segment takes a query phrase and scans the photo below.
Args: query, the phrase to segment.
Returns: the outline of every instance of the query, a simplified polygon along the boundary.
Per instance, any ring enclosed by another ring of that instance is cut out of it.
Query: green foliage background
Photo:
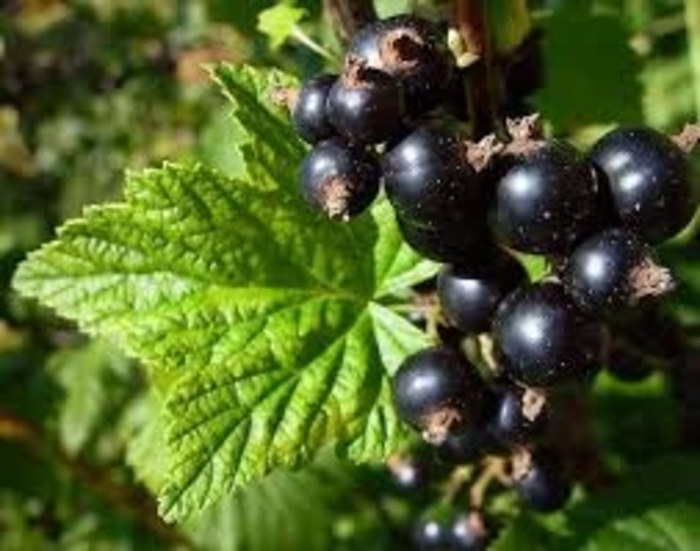
[[[295,192],[295,172],[304,150],[269,97],[272,88],[336,64],[342,48],[324,20],[320,2],[297,2],[257,18],[273,2],[20,1],[0,12],[0,549],[139,549],[284,550],[403,549],[407,522],[421,511],[395,492],[379,462],[407,438],[392,411],[387,378],[405,354],[425,344],[425,337],[398,313],[407,287],[432,275],[436,266],[419,260],[400,241],[389,209],[383,204],[346,227],[310,215]],[[535,21],[546,29],[547,86],[531,99],[556,131],[583,147],[613,124],[642,123],[673,131],[700,112],[700,23],[692,0],[531,2]],[[633,386],[600,376],[592,399],[596,434],[607,463],[625,479],[618,488],[576,499],[565,513],[544,517],[522,512],[507,498],[494,506],[504,526],[492,549],[697,549],[700,514],[697,449],[677,437],[687,421],[677,410],[668,380],[660,375]],[[662,251],[682,281],[671,308],[687,324],[697,324],[700,312],[700,261],[693,229]],[[376,2],[383,15],[417,7],[431,12],[436,3],[384,0]],[[329,50],[326,58],[296,40],[300,31]],[[24,300],[11,286],[16,288],[44,304]],[[202,66],[224,61],[208,73]]]

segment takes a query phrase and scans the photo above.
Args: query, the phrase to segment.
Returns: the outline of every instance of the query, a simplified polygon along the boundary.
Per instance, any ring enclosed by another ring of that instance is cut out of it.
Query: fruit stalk
[[[492,132],[503,133],[498,111],[498,106],[500,75],[495,64],[486,5],[483,0],[453,0],[452,7],[452,18],[453,26],[458,32],[465,48],[477,61],[473,69],[473,75],[467,85],[467,96],[472,124],[473,139],[478,139]]]

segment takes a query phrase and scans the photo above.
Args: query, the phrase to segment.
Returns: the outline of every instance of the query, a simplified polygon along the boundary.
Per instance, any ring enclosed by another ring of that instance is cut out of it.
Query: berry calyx
[[[455,434],[478,422],[482,417],[482,410],[486,402],[488,389],[478,375],[475,367],[456,351],[443,346],[434,346],[418,352],[405,359],[394,376],[393,383],[394,401],[400,418],[421,432],[423,437],[427,442],[438,445],[444,442],[450,434]]]
[[[505,298],[495,315],[493,336],[494,340],[494,350],[504,372],[512,379],[533,387],[548,387],[564,381],[578,380],[590,374],[598,365],[602,338],[601,327],[579,308],[560,283],[544,282],[518,289]]]
[[[520,262],[511,255],[498,249],[494,249],[491,255],[485,255],[485,261],[480,263],[465,263],[458,265],[446,265],[438,275],[437,285],[438,295],[444,314],[453,325],[467,334],[483,332],[490,330],[491,319],[499,303],[505,296],[527,280],[527,274]]]
[[[319,142],[306,156],[301,167],[300,180],[302,191],[307,201],[313,206],[332,218],[347,220],[365,210],[372,202],[378,193],[379,187],[380,172],[377,160],[372,154],[361,148],[348,145],[336,138]]]
[[[519,389],[513,388],[506,391],[501,397],[493,425],[493,431],[497,438],[511,446],[531,444],[539,436],[544,432],[547,424],[548,410],[546,396],[541,392],[531,389]]]
[[[653,249],[641,241],[633,231],[613,227],[589,238],[576,248],[568,260],[562,272],[562,279],[568,291],[580,307],[596,312],[608,311],[635,304],[641,299],[648,296],[660,296],[674,289],[674,282],[669,270],[656,263]]]
[[[403,93],[398,82],[391,76],[379,70],[367,67],[359,59],[350,58],[343,74],[334,84],[328,94],[326,109],[329,118],[336,131],[349,141],[361,144],[371,144],[383,142],[394,136],[401,127],[404,112]]]
[[[589,154],[590,159],[599,168],[610,191],[615,211],[621,225],[634,231],[646,242],[653,244],[662,242],[674,236],[689,223],[697,207],[697,202],[693,193],[691,167],[683,150],[668,137],[650,128],[638,127],[634,128],[618,128],[605,135],[595,143]]]
[[[302,139],[312,145],[333,136],[335,131],[327,116],[326,104],[329,91],[338,78],[336,74],[320,74],[306,81],[300,90],[291,109],[291,119],[295,130]]]
[[[599,186],[593,167],[571,146],[563,142],[550,141],[530,144],[497,184],[494,223],[496,233],[507,245],[524,252],[555,255],[565,253],[578,241],[590,232],[597,220]]]

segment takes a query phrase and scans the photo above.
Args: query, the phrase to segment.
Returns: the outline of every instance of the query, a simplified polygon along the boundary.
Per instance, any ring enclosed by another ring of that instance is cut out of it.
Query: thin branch
[[[452,0],[452,25],[458,32],[465,50],[478,61],[472,68],[472,74],[467,84],[468,103],[470,119],[472,123],[473,139],[477,140],[493,131],[501,135],[506,135],[502,122],[499,117],[500,91],[500,83],[501,77],[497,66],[494,62],[493,46],[488,26],[488,18],[486,8],[486,0]]]
[[[328,16],[341,39],[345,42],[349,41],[360,29],[377,19],[377,14],[372,0],[324,0],[323,4],[325,12]]]

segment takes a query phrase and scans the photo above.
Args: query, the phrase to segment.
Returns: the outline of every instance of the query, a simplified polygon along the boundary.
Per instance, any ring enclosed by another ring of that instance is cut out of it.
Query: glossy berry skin
[[[521,288],[510,294],[499,307],[494,322],[494,351],[506,374],[512,379],[532,387],[548,387],[566,381],[578,380],[587,376],[597,367],[601,345],[601,327],[580,309],[559,283],[545,282]]]
[[[536,410],[534,415],[527,415],[523,408],[525,391],[513,388],[508,390],[501,395],[493,426],[493,431],[497,438],[509,446],[532,444],[546,429],[548,413],[546,403]]]
[[[650,264],[655,256],[653,249],[641,241],[633,231],[617,228],[605,230],[587,239],[576,248],[568,259],[562,274],[562,279],[568,291],[580,307],[595,312],[613,311],[635,303],[639,297],[640,287],[635,278],[646,267],[647,271],[651,270]]]
[[[615,211],[621,225],[634,231],[646,242],[653,244],[662,242],[674,236],[689,223],[697,207],[693,192],[690,164],[683,151],[669,138],[653,129],[641,127],[637,128],[618,128],[605,135],[596,142],[588,155],[605,176],[604,180],[610,188]]]
[[[326,108],[329,119],[337,132],[349,141],[361,144],[373,144],[383,142],[391,138],[400,130],[404,114],[404,105],[403,92],[398,82],[392,76],[375,69],[350,65],[329,91]]]
[[[413,549],[416,551],[443,551],[448,541],[448,536],[444,526],[438,520],[430,519],[422,519],[415,524],[412,533]]]
[[[423,489],[426,489],[431,481],[431,475],[433,475],[433,466],[432,457],[426,453],[414,452],[415,453],[400,455],[394,455],[389,458],[387,462],[387,466],[395,485],[400,489],[409,492],[416,492]]]
[[[362,212],[370,205],[378,193],[380,174],[378,163],[374,156],[363,149],[347,145],[336,138],[317,143],[307,155],[301,165],[300,180],[303,195],[309,204],[322,211],[330,217],[345,220]]]
[[[326,104],[329,91],[338,78],[336,74],[320,74],[306,81],[299,92],[298,97],[291,111],[291,118],[293,126],[297,133],[303,140],[312,145],[333,136],[335,131],[327,115]]]
[[[383,156],[382,167],[388,199],[402,219],[424,226],[436,226],[440,224],[459,223],[468,230],[486,226],[486,203],[482,183],[465,157],[463,142],[466,137],[463,126],[447,121],[437,121],[420,126],[398,143]]]
[[[554,460],[549,460],[542,456],[535,455],[532,460],[530,465],[526,472],[514,478],[514,489],[527,506],[538,512],[553,512],[562,508],[571,496],[572,486],[571,482],[567,480]]]
[[[437,220],[435,224],[427,225],[420,224],[405,219],[396,212],[396,218],[402,237],[409,246],[422,256],[439,262],[452,263],[478,263],[483,259],[489,249],[488,244],[492,240],[485,227],[470,228],[448,218]]]
[[[447,437],[471,426],[480,419],[487,395],[487,388],[474,367],[458,351],[442,346],[434,346],[420,351],[406,358],[393,377],[393,396],[398,415],[405,422],[420,430],[427,441],[436,444],[444,442]]]
[[[439,274],[437,287],[440,304],[444,313],[451,323],[466,334],[485,332],[490,329],[491,319],[500,301],[509,293],[522,284],[527,281],[527,274],[520,262],[511,255],[495,248],[482,263],[465,263],[461,265],[445,265]]]
[[[360,59],[370,67],[386,72],[399,80],[406,93],[407,108],[411,115],[416,116],[434,107],[442,101],[448,88],[455,65],[454,58],[447,45],[446,36],[435,24],[430,21],[414,15],[403,14],[380,20],[361,29],[353,38],[348,48],[348,56]]]
[[[574,244],[591,231],[596,222],[599,198],[599,185],[593,168],[574,148],[563,142],[547,142],[523,155],[506,173],[497,185],[494,224],[497,235],[510,247],[528,253],[556,255],[566,253]]]

